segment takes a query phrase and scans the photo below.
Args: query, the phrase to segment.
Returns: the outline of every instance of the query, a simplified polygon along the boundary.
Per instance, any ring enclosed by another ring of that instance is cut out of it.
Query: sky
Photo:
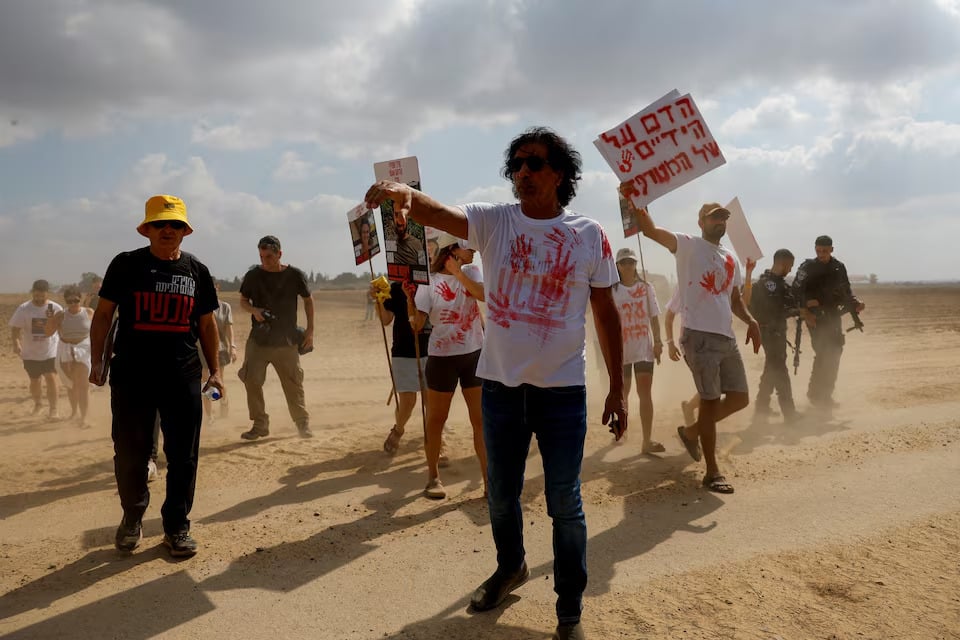
[[[271,233],[282,241],[285,262],[330,276],[367,270],[354,264],[346,215],[373,182],[373,163],[411,155],[418,157],[423,190],[442,202],[513,201],[510,186],[500,175],[504,151],[513,137],[532,125],[549,126],[571,142],[583,157],[583,178],[570,208],[603,223],[615,248],[637,245],[621,235],[615,177],[591,143],[597,136],[673,89],[692,94],[727,163],[651,203],[650,213],[659,226],[696,235],[696,214],[702,202],[738,199],[766,256],[785,246],[800,259],[813,256],[815,236],[829,234],[850,275],[876,274],[880,281],[960,279],[956,240],[960,227],[960,0],[809,0],[805,2],[629,0],[274,0],[0,0],[0,287],[0,291],[26,291],[37,277],[60,283],[77,282],[83,272],[103,273],[113,255],[147,244],[136,232],[147,197],[162,192],[183,197],[194,230],[182,248],[198,256],[218,278],[233,278],[258,261],[256,239]],[[641,245],[647,270],[667,274],[675,270],[670,253],[645,239]],[[386,270],[382,255],[374,259],[375,270]]]

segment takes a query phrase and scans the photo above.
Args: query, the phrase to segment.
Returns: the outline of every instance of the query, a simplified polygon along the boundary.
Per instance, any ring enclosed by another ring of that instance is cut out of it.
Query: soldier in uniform
[[[815,240],[816,258],[805,260],[799,268],[793,285],[796,301],[810,332],[810,336],[815,355],[807,396],[814,406],[831,407],[835,404],[832,396],[836,381],[845,338],[841,322],[842,313],[852,310],[859,312],[866,306],[852,292],[845,266],[833,257],[833,244],[830,236],[822,235]]]
[[[761,340],[765,355],[765,361],[756,398],[756,415],[762,417],[771,415],[770,403],[772,393],[775,389],[785,423],[797,420],[800,416],[795,407],[787,365],[787,318],[799,314],[792,290],[784,280],[794,266],[795,257],[788,249],[779,249],[774,254],[772,268],[764,271],[755,285],[749,305],[750,312],[760,324]]]

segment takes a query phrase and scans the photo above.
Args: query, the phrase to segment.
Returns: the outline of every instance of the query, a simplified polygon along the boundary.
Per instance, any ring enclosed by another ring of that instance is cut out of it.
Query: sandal
[[[404,432],[398,429],[395,424],[391,429],[383,445],[383,450],[388,454],[393,455],[398,451],[401,438]]]
[[[702,482],[703,486],[712,492],[724,494],[730,494],[734,493],[734,488],[721,473],[713,476],[705,476]]]
[[[684,434],[685,427],[680,425],[677,429],[678,436],[693,460],[699,462],[702,458],[702,454],[698,441],[691,441],[686,438]]]
[[[642,448],[641,453],[646,454],[657,453],[661,453],[665,452],[665,448],[663,444],[659,442],[654,441],[650,441],[648,445]]]

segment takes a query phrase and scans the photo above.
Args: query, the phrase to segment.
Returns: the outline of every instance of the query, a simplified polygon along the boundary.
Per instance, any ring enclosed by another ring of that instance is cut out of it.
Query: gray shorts
[[[686,362],[692,373],[697,390],[702,400],[719,399],[723,393],[736,392],[749,393],[743,362],[735,339],[723,335],[684,328],[680,340],[680,346]]]
[[[418,382],[417,369],[417,362],[416,358],[392,357],[392,363],[393,371],[397,393],[419,393],[421,388]],[[428,357],[421,357],[420,361],[421,373],[422,378],[424,374]],[[425,381],[424,388],[426,388]]]

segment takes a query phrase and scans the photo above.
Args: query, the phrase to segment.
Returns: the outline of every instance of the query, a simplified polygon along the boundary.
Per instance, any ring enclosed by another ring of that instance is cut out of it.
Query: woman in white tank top
[[[65,310],[59,312],[47,323],[45,331],[48,336],[58,332],[59,340],[56,364],[67,387],[72,412],[70,418],[75,419],[82,425],[86,425],[86,417],[89,404],[89,386],[88,379],[91,367],[90,328],[94,310],[88,307],[81,306],[82,295],[76,286],[71,286],[64,289]]]

